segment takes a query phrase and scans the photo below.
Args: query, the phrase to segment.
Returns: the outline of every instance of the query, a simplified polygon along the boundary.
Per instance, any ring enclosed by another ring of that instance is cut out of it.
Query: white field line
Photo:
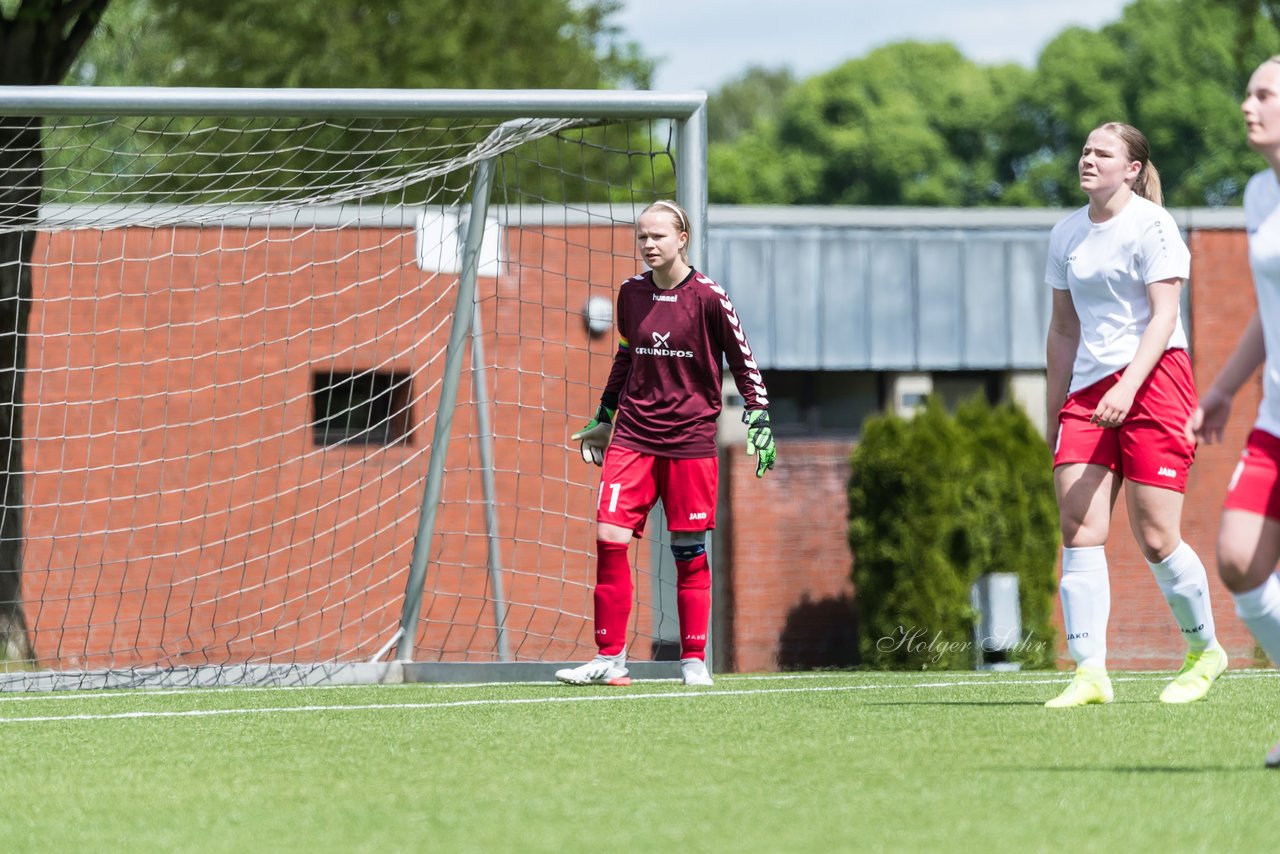
[[[286,707],[203,709],[179,711],[137,711],[114,713],[0,717],[0,724],[198,717],[319,712],[416,710],[450,709],[483,706],[506,706],[588,702],[623,702],[639,700],[690,700],[722,696],[755,696],[802,693],[821,693],[881,690],[940,689],[970,686],[1061,684],[1066,677],[1048,679],[991,680],[985,679],[905,684],[874,684],[735,689],[670,693],[625,693],[594,695],[571,695],[529,698],[495,698],[423,703],[376,703],[341,705],[313,705]],[[1165,678],[1153,674],[1113,677],[1113,682],[1137,682]],[[1274,676],[1274,671],[1229,674],[1231,679]],[[150,692],[141,691],[126,696],[150,696]]]
[[[375,686],[339,684],[268,686],[185,687],[163,689],[141,688],[105,690],[92,689],[34,693],[0,693],[0,707],[7,703],[79,701],[125,697],[150,697],[180,695],[202,696],[207,694],[265,692],[291,692],[373,688],[387,690],[430,687],[437,690],[449,690],[536,684],[505,682],[386,683]],[[771,681],[846,678],[856,675],[853,671],[813,672],[741,675],[737,674],[716,675],[716,679],[730,681]],[[1018,684],[1018,676],[1044,678],[1045,673],[1029,671],[1024,673],[1004,672],[999,676],[977,684]],[[634,682],[655,683],[679,683],[679,678],[660,679],[635,679]],[[1162,671],[1146,671],[1157,674]],[[543,685],[555,685],[548,681]]]

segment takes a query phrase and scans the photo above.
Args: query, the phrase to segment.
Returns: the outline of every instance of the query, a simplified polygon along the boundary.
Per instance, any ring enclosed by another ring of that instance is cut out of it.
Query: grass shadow
[[[1017,773],[1038,772],[1065,773],[1079,773],[1170,774],[1212,773],[1216,772],[1265,771],[1270,770],[1260,765],[1253,767],[1244,767],[1236,765],[1204,765],[1192,766],[1146,765],[1117,766],[1097,765],[1022,766],[1009,765],[982,766],[974,770],[1013,772]]]
[[[1044,706],[1044,700],[911,700],[909,701],[873,701],[858,704],[868,706],[967,706],[980,707],[1003,706]]]

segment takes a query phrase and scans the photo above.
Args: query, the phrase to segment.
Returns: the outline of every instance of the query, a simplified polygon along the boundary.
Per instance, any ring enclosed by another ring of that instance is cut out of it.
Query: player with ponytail
[[[1216,639],[1205,568],[1193,548],[1181,539],[1180,522],[1186,482],[1195,449],[1182,426],[1198,404],[1180,311],[1181,290],[1190,268],[1190,254],[1173,219],[1162,206],[1162,189],[1146,137],[1131,125],[1112,121],[1090,132],[1078,162],[1079,183],[1090,202],[1058,223],[1052,231],[1045,280],[1054,290],[1047,344],[1047,403],[1063,544],[1060,594],[1069,651],[1077,665],[1072,681],[1047,707],[1061,708],[1111,702],[1114,693],[1105,667],[1110,591],[1105,550],[1112,514],[1122,481],[1133,533],[1189,649],[1181,669],[1159,698],[1168,704],[1201,700],[1227,665],[1227,655]]]

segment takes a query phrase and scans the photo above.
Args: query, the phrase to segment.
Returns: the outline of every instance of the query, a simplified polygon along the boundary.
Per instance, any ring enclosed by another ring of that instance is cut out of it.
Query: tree
[[[81,82],[120,85],[264,87],[513,88],[573,88],[648,87],[653,65],[633,42],[624,41],[609,18],[622,6],[620,0],[391,0],[298,0],[284,4],[269,0],[223,0],[217,3],[192,3],[185,0],[116,0],[106,24],[113,29],[113,38],[93,42],[76,74]]]
[[[1265,42],[1269,34],[1265,26],[1259,27],[1264,22],[1269,22],[1272,28],[1280,26],[1280,3],[1275,0],[1208,0],[1212,4],[1235,12],[1239,15],[1235,35],[1235,52],[1238,60],[1237,67],[1242,74],[1249,74],[1254,66],[1248,64],[1248,57],[1252,55],[1259,42]]]
[[[115,85],[346,88],[592,88],[648,85],[653,64],[608,21],[620,6],[619,0],[471,0],[303,0],[282,6],[272,0],[229,0],[216,4],[193,4],[172,0],[116,0],[104,24],[113,37],[93,42],[72,75],[80,82]],[[180,130],[198,125],[194,118],[142,121],[143,131],[165,129],[165,155],[186,162],[187,189],[213,194],[236,180],[208,161],[210,151],[237,152],[294,190],[306,190],[329,174],[341,174],[356,168],[398,168],[420,156],[424,125],[432,126],[433,146],[454,145],[467,150],[489,132],[489,128],[468,129],[448,120],[334,119],[309,143],[308,161],[300,166],[295,156],[285,169],[280,147],[298,144],[288,119],[269,132],[243,133],[233,120],[224,121],[225,131],[202,126],[199,150],[180,139]],[[567,132],[565,136],[585,136],[587,144],[578,147],[586,177],[568,178],[541,191],[549,198],[595,201],[615,198],[627,192],[617,170],[674,175],[669,163],[627,156],[627,151],[647,151],[650,143],[635,123],[633,139],[618,125]],[[505,168],[518,170],[521,179],[533,180],[537,163],[554,155],[555,142],[534,143]],[[165,170],[149,155],[153,165],[145,179],[146,192],[163,195],[171,187],[151,179]],[[422,183],[394,199],[365,200],[419,203],[429,187]],[[129,149],[142,143],[121,128],[112,144]],[[260,200],[261,192],[238,189],[237,202]]]
[[[781,114],[786,96],[795,88],[796,80],[788,69],[770,69],[752,65],[739,77],[726,83],[708,96],[708,138],[711,143],[729,143],[759,125],[773,122]]]
[[[1012,403],[991,406],[982,395],[965,402],[950,416],[936,396],[910,420],[888,414],[867,419],[862,440],[851,455],[848,538],[853,554],[862,662],[881,668],[962,668],[974,665],[974,614],[970,601],[970,588],[982,573],[1016,573],[1018,578],[1023,637],[1009,656],[1027,666],[1051,666],[1055,657],[1052,615],[1058,535],[1050,450],[1023,411]]]
[[[710,147],[712,200],[739,203],[973,205],[999,202],[1002,189],[993,165],[1017,98],[1022,94],[1031,73],[1016,66],[981,67],[965,59],[953,45],[905,42],[885,47],[803,82],[788,94],[777,121],[765,122],[731,142]]]
[[[33,661],[35,656],[28,633],[21,591],[23,526],[22,409],[26,338],[32,294],[30,263],[42,190],[39,117],[0,117],[0,240],[0,454],[7,463],[0,470],[0,661]],[[51,85],[61,82],[99,22],[110,0],[11,0],[0,5],[0,85]]]
[[[1079,149],[1090,129],[1107,120],[1125,121],[1138,127],[1149,137],[1168,205],[1218,205],[1238,203],[1247,176],[1258,168],[1259,161],[1246,145],[1239,118],[1239,101],[1253,67],[1280,48],[1280,36],[1270,19],[1258,12],[1257,4],[1205,3],[1200,0],[1138,0],[1126,8],[1120,20],[1096,33],[1074,27],[1060,34],[1042,51],[1032,84],[1018,106],[1020,122],[1011,135],[1006,164],[1017,178],[1009,199],[1022,204],[1072,205],[1082,203],[1075,175]],[[1245,44],[1240,33],[1250,32]]]
[[[1163,177],[1167,205],[1237,205],[1247,177],[1262,165],[1241,133],[1238,104],[1250,73],[1265,58],[1280,52],[1280,3],[1276,0],[1137,0],[1125,8],[1120,20],[1097,31],[1069,27],[1045,47],[1033,72],[1015,66],[985,67],[966,61],[952,45],[904,43],[889,46],[796,85],[784,98],[781,109],[725,142],[710,146],[712,201],[746,203],[981,205],[1069,206],[1083,203],[1075,174],[1079,150],[1089,130],[1105,121],[1124,121],[1139,127],[1151,140],[1154,160]]]

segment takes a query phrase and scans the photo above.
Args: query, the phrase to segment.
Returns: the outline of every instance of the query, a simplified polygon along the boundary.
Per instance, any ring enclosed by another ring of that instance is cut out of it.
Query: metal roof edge
[[[753,226],[891,229],[1047,229],[1077,208],[968,208],[857,206],[768,206],[713,205],[708,208],[708,227],[749,227]],[[1239,207],[1184,207],[1168,209],[1180,228],[1188,229],[1235,229],[1244,227],[1243,209]]]

